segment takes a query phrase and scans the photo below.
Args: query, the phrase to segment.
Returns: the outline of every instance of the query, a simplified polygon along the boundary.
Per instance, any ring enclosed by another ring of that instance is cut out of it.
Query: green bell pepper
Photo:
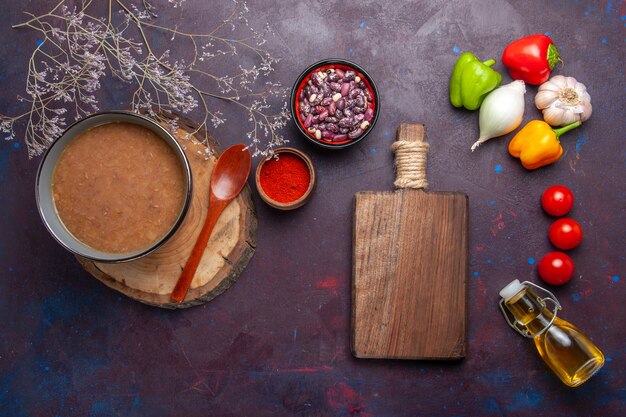
[[[469,110],[475,110],[479,108],[487,94],[494,90],[501,84],[502,76],[496,71],[490,67],[495,64],[495,60],[492,59],[481,63],[474,54],[467,52],[463,52],[459,57],[454,66],[450,81],[450,101],[454,107],[464,107]]]

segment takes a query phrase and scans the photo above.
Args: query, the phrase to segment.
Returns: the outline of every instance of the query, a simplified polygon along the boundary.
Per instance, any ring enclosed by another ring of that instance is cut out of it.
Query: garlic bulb
[[[567,77],[560,75],[556,75],[539,87],[537,95],[535,97],[535,104],[538,109],[542,110],[544,119],[550,126],[562,126],[570,124],[577,121],[585,122],[591,116],[592,110],[592,106],[590,102],[590,95],[587,93],[585,84],[578,82],[574,77]]]

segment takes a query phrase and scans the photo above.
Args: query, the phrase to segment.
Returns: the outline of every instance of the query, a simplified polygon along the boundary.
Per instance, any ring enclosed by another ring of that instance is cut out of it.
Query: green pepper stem
[[[490,67],[496,63],[497,62],[493,59],[488,60],[481,63],[487,66]]]
[[[560,55],[555,45],[551,43],[548,47],[547,54],[546,58],[548,62],[550,70],[551,70],[555,67],[558,62],[563,62],[563,61],[560,57]]]
[[[558,138],[563,134],[581,125],[582,124],[580,121],[576,121],[559,129],[552,129],[555,133],[557,138]]]

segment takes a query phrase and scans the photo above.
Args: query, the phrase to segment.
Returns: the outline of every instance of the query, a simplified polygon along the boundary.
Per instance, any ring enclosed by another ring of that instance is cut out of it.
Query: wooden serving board
[[[242,193],[228,205],[218,220],[185,300],[180,303],[170,302],[170,295],[190,254],[207,215],[209,199],[209,186],[211,174],[221,150],[216,140],[208,134],[209,149],[214,153],[205,161],[206,147],[194,138],[184,139],[187,134],[196,130],[193,122],[180,118],[176,138],[183,147],[191,165],[193,180],[193,192],[191,205],[180,228],[164,245],[145,257],[129,262],[114,264],[94,262],[84,258],[77,257],[82,266],[96,278],[108,286],[140,302],[164,308],[185,308],[201,304],[211,300],[231,286],[243,270],[254,253],[256,242],[257,220],[249,186],[245,187]],[[201,131],[195,134],[204,137],[205,132]]]
[[[466,281],[468,266],[468,198],[465,194],[449,192],[427,192],[421,189],[402,189],[394,192],[360,192],[355,195],[352,300],[352,353],[359,358],[421,359],[459,359],[465,356],[467,321]],[[402,124],[398,132],[398,141],[426,141],[424,125]]]

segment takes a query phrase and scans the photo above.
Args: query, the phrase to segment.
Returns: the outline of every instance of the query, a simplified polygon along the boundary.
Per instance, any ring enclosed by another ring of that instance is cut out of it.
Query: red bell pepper
[[[509,72],[512,78],[518,80],[522,80],[528,84],[539,85],[548,80],[551,71],[557,62],[561,61],[558,51],[550,38],[543,34],[536,34],[524,37],[510,43],[503,52],[502,61],[505,66],[509,68]]]

